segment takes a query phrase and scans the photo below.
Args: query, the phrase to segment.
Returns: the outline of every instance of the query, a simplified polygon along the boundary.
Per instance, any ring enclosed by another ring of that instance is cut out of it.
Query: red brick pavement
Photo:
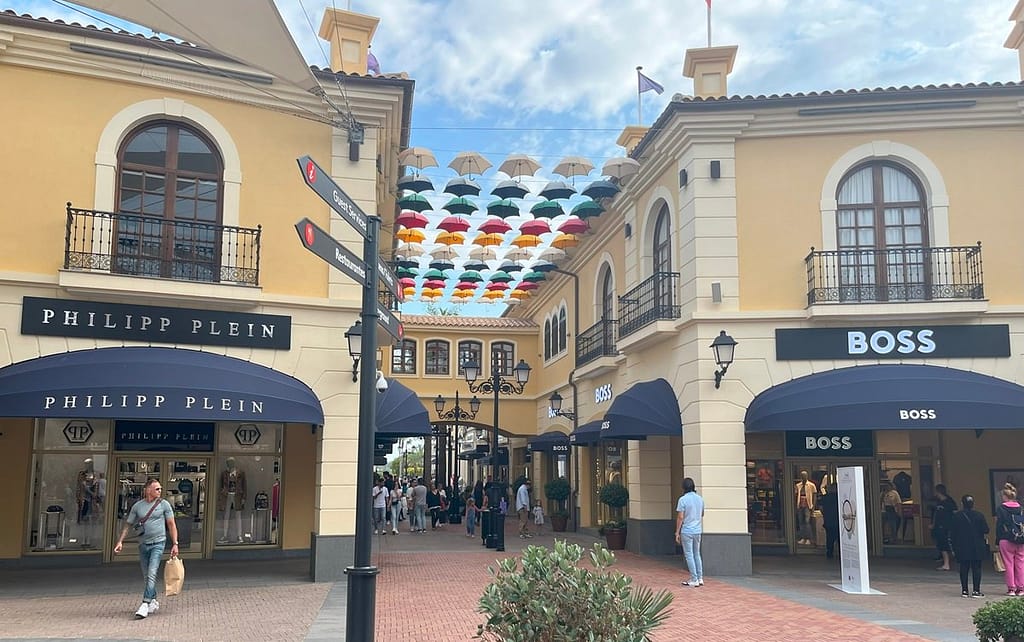
[[[656,641],[755,640],[789,642],[793,640],[894,642],[920,640],[924,638],[710,579],[703,588],[687,588],[679,585],[685,574],[658,561],[619,551],[614,568],[633,577],[635,582],[655,588],[668,588],[675,596],[670,617],[651,637]],[[400,552],[396,550],[384,550],[374,559],[382,572],[378,579],[376,641],[381,642],[434,641],[460,641],[472,639],[484,617],[476,611],[477,600],[491,579],[486,567],[494,565],[497,559],[517,554],[491,551]],[[447,548],[454,534],[438,532],[425,535]],[[551,543],[550,536],[528,541],[542,545]],[[518,540],[511,540],[509,548],[518,548]]]

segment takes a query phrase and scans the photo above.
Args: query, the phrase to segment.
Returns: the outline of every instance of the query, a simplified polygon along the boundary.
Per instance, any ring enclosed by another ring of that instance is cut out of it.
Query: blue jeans
[[[139,550],[140,564],[145,583],[145,587],[143,597],[143,601],[147,603],[157,598],[156,583],[156,579],[163,552],[165,548],[165,540],[152,543],[139,543]]]
[[[425,515],[426,507],[425,505],[418,505],[414,507],[414,511],[413,530],[425,530],[426,524],[426,519]]]
[[[700,551],[701,539],[701,533],[692,534],[681,533],[681,540],[686,560],[687,566],[691,574],[691,581],[703,581],[703,572],[701,555]]]
[[[401,505],[400,503],[392,503],[390,507],[391,522],[392,530],[397,530],[399,521],[400,521]]]
[[[386,507],[375,507],[372,508],[372,518],[375,531],[382,530],[385,525]]]
[[[475,535],[476,516],[466,518],[466,530],[468,535]]]

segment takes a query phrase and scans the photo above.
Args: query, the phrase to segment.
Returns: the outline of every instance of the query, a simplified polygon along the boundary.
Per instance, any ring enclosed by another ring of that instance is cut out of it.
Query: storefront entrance
[[[875,547],[878,512],[872,499],[875,495],[869,490],[877,485],[872,481],[874,462],[870,460],[853,460],[791,459],[787,470],[788,476],[785,488],[791,489],[784,503],[789,509],[788,513],[793,518],[786,520],[788,544],[792,553],[824,555],[826,551],[826,535],[823,503],[825,494],[837,492],[837,468],[849,466],[863,466],[865,489],[863,488],[868,529],[868,550],[876,553]]]

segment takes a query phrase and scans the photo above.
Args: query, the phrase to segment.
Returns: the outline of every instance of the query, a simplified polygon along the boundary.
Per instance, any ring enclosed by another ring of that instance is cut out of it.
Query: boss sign
[[[929,354],[935,351],[937,343],[932,339],[933,331],[929,329],[924,329],[915,331],[906,329],[893,332],[881,330],[873,332],[869,335],[862,331],[847,331],[848,354],[853,355],[862,355],[872,353],[879,355],[888,355],[894,351],[900,354]]]

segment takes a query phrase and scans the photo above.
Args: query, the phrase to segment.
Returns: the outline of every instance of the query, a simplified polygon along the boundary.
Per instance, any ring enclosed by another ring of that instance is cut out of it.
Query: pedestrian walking
[[[677,501],[676,542],[682,545],[688,569],[690,573],[690,579],[681,583],[684,586],[698,587],[704,585],[701,552],[702,520],[704,515],[705,505],[703,499],[696,491],[693,479],[688,477],[683,480],[683,493]]]
[[[984,516],[974,509],[975,501],[972,495],[964,495],[961,500],[962,510],[955,514],[952,523],[952,537],[953,551],[959,565],[959,569],[962,597],[981,598],[985,596],[981,591],[982,561],[989,556],[989,548],[986,536],[989,532],[989,526]],[[968,593],[968,576],[970,572],[973,582],[973,591]]]
[[[424,478],[421,477],[416,480],[415,485],[411,490],[413,506],[413,522],[411,532],[417,532],[424,533],[426,529],[427,489]]]
[[[440,516],[442,501],[436,485],[432,483],[426,497],[426,506],[431,518],[431,529],[436,530]]]
[[[478,508],[484,506],[484,485],[482,480],[477,480],[473,487],[472,496]],[[477,522],[480,523],[481,517],[479,511],[478,512]]]
[[[530,512],[530,498],[529,494],[531,486],[531,482],[527,478],[519,487],[516,494],[515,508],[519,518],[519,538],[525,538],[532,537],[528,527],[528,516]]]
[[[471,537],[475,536],[475,529],[478,510],[475,501],[472,497],[466,499],[465,513],[466,531],[467,537]]]
[[[392,534],[398,535],[397,525],[400,519],[404,495],[400,484],[394,484],[394,488],[390,491],[390,512],[391,518]]]
[[[169,534],[171,542],[170,556],[175,558],[178,554],[178,535],[171,504],[161,498],[162,487],[158,479],[150,478],[145,484],[142,498],[133,504],[125,518],[124,525],[113,550],[115,555],[120,554],[123,549],[123,542],[131,527],[139,537],[139,560],[145,584],[142,602],[135,614],[135,619],[144,619],[161,608],[157,599],[156,577]]]
[[[996,540],[1005,569],[1005,578],[1007,589],[1007,595],[1024,595],[1024,516],[1021,505],[1017,499],[1017,489],[1012,483],[1006,483],[1001,491],[1002,502],[996,512]]]
[[[375,485],[372,490],[372,517],[374,529],[374,534],[386,534],[385,527],[386,512],[388,505],[389,497],[389,493],[382,478],[377,478]]]
[[[821,502],[820,501],[824,524],[823,524],[826,536],[826,559],[834,559],[834,554],[835,546],[839,538],[840,528],[838,494],[834,487],[830,485],[822,488]]]
[[[934,487],[938,502],[933,506],[931,517],[933,540],[941,558],[942,564],[935,570],[948,571],[951,567],[951,554],[952,554],[950,529],[951,529],[953,516],[957,508],[954,500],[950,497],[944,484],[939,484]]]
[[[533,509],[534,522],[537,535],[541,534],[541,533],[545,520],[543,509],[540,500],[537,500]]]

